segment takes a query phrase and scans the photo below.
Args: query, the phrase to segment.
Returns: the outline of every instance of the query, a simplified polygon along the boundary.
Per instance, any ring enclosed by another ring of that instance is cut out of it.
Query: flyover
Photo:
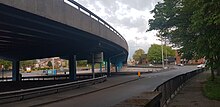
[[[70,79],[75,81],[76,77],[76,60],[80,60],[85,59],[94,61],[94,55],[103,51],[104,55],[104,60],[107,61],[107,67],[108,75],[110,72],[110,63],[117,65],[126,62],[128,54],[128,46],[126,40],[115,29],[102,19],[84,7],[73,0],[66,0],[66,2],[63,0],[0,0],[0,58],[10,60],[13,62],[13,69],[12,74],[14,82],[19,80],[19,61],[26,60],[58,56],[69,60]]]

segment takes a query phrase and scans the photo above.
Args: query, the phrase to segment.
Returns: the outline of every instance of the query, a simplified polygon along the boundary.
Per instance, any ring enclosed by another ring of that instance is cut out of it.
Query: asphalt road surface
[[[155,73],[151,73],[142,75],[144,78],[134,81],[123,84],[109,88],[91,93],[83,95],[77,97],[69,98],[64,100],[60,100],[56,101],[56,98],[60,98],[59,94],[52,95],[48,97],[49,96],[44,96],[47,98],[37,98],[39,103],[40,99],[44,100],[46,99],[49,100],[54,100],[54,101],[47,103],[43,104],[38,106],[43,107],[74,107],[107,107],[112,106],[121,102],[122,101],[127,99],[133,96],[137,96],[139,94],[143,92],[149,91],[153,91],[157,86],[169,79],[178,75],[197,69],[195,66],[186,66],[184,67],[177,67],[176,69],[168,71]],[[35,102],[36,100],[34,97],[33,99],[19,102],[15,103],[18,107],[21,106],[23,107],[27,106],[31,106],[29,105],[25,105],[28,104],[24,102]],[[86,87],[80,88],[82,89],[75,90],[75,92],[80,91],[84,91],[88,90],[92,88],[96,88],[95,85],[94,86]],[[112,81],[110,80],[115,78],[111,78],[111,79],[104,83],[97,85],[109,84],[107,83]],[[12,103],[8,105],[3,105],[6,106],[10,106],[15,104]],[[70,95],[72,91],[68,91],[70,92],[65,92]],[[133,75],[133,77],[138,77],[135,75]],[[120,81],[120,80],[121,79],[117,80]]]

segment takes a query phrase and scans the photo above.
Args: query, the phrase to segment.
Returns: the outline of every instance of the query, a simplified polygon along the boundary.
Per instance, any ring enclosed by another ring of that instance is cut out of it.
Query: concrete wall
[[[90,33],[98,36],[113,42],[117,44],[127,50],[128,50],[128,47],[127,42],[120,37],[118,35],[102,24],[100,23],[96,20],[85,14],[79,10],[67,4],[62,0],[0,0],[0,3],[14,7],[43,17],[62,23]]]

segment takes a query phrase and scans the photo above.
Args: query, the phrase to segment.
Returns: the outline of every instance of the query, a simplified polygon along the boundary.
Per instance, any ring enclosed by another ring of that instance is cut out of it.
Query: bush
[[[203,88],[203,92],[205,96],[212,100],[219,100],[220,102],[220,76],[217,76],[214,81],[211,81],[210,77],[205,83],[204,87]]]

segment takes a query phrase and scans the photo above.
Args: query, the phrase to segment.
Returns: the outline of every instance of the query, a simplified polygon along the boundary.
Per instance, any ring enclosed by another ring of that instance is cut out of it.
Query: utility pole
[[[54,72],[54,58],[52,58],[52,64],[53,74]]]
[[[162,60],[162,66],[164,70],[164,62],[163,49],[163,39],[161,35],[161,46],[162,54],[162,58],[161,62]]]
[[[138,37],[135,37],[135,41],[136,39],[135,43],[136,47],[135,45],[135,51],[138,50],[137,45],[137,41]],[[135,60],[135,67],[137,63]]]
[[[165,50],[166,60],[166,66],[167,68],[168,61],[167,57],[167,53],[166,42],[167,40],[165,36],[165,46],[166,52]]]
[[[3,81],[4,81],[3,77],[4,79],[4,66],[3,64],[1,68],[2,72],[2,77]]]

